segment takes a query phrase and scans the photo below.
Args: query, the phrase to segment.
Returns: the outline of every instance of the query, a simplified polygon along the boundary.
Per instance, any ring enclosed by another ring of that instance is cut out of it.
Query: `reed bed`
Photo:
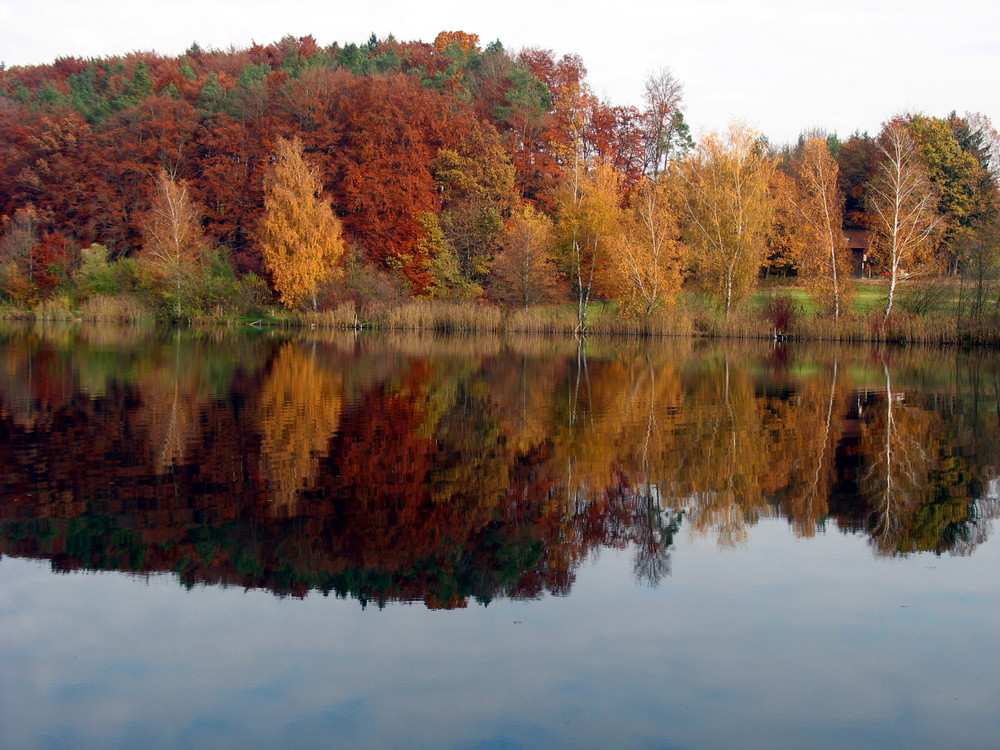
[[[694,331],[694,319],[685,308],[675,307],[656,311],[648,315],[622,314],[612,307],[606,307],[595,312],[588,326],[588,332],[600,335],[651,337],[690,336]]]
[[[299,320],[303,325],[314,327],[347,328],[358,328],[360,324],[356,306],[353,302],[343,302],[332,309],[321,311],[310,311],[301,313]]]
[[[154,313],[135,296],[126,294],[119,295],[99,295],[88,298],[81,305],[79,318],[86,321],[96,322],[136,323],[141,322],[152,322],[155,318]]]
[[[510,332],[525,333],[554,334],[572,334],[577,331],[578,321],[576,311],[565,305],[547,305],[515,309],[506,317],[506,330]]]
[[[770,339],[775,338],[781,333],[775,327],[773,322],[748,309],[740,309],[732,311],[728,316],[714,311],[701,309],[694,312],[692,327],[694,335],[702,337],[717,338],[750,339]]]
[[[71,309],[69,303],[65,298],[59,297],[54,297],[42,301],[33,308],[33,315],[36,320],[49,321],[69,321],[74,320],[78,317]]]
[[[690,336],[693,331],[693,319],[684,308],[676,307],[646,315],[621,314],[615,305],[593,305],[588,315],[587,334],[648,337],[653,336]],[[515,309],[508,313],[505,320],[505,330],[512,333],[553,334],[578,334],[580,330],[577,311],[570,305],[554,305]]]
[[[891,315],[888,321],[884,322],[881,314],[869,316],[843,316],[838,320],[830,316],[810,316],[798,320],[792,330],[795,338],[822,341],[894,343],[915,343],[937,345],[974,345],[997,346],[1000,342],[1000,320],[981,321],[976,324],[962,322],[957,316],[945,314],[917,315],[903,313]]]
[[[899,343],[1000,345],[1000,318],[981,321],[978,326],[960,325],[956,315],[945,313],[914,314],[903,311],[893,314],[885,324],[878,313],[845,315],[839,319],[798,309],[784,319],[750,305],[733,310],[729,315],[708,307],[680,305],[655,312],[648,316],[623,314],[612,304],[595,304],[589,312],[586,333],[592,336],[632,337],[673,337]],[[372,328],[386,330],[456,333],[526,334],[548,336],[572,336],[580,334],[576,309],[571,305],[551,305],[511,309],[487,304],[451,302],[435,300],[415,300],[396,305],[370,305],[359,310],[351,303],[345,303],[330,311],[298,314],[285,321],[289,324],[321,328]]]
[[[374,315],[373,323],[382,328],[404,330],[419,330],[445,332],[501,332],[503,328],[502,314],[499,308],[491,305],[448,302],[433,300],[414,300],[395,306],[371,311]]]
[[[34,319],[34,315],[30,310],[10,304],[0,305],[0,319],[5,320],[30,320]]]
[[[669,337],[895,343],[913,343],[935,345],[1000,346],[1000,311],[973,318],[961,316],[961,309],[938,309],[916,312],[901,305],[884,323],[878,310],[856,310],[837,319],[801,304],[795,296],[782,293],[762,300],[750,301],[726,314],[694,295],[680,303],[645,316],[623,312],[613,303],[596,302],[589,307],[586,334],[596,337],[665,338]],[[581,333],[575,304],[541,305],[528,308],[508,308],[487,303],[437,300],[411,300],[396,304],[370,303],[361,307],[349,300],[329,310],[298,312],[275,310],[261,312],[262,318],[237,320],[221,311],[193,318],[190,322],[211,325],[244,324],[335,330],[380,329],[386,331],[418,331],[437,334],[537,335],[551,337],[575,337]],[[109,322],[134,324],[155,322],[155,312],[133,294],[95,295],[74,309],[66,296],[56,296],[28,310],[12,306],[0,307],[0,319],[16,320]]]

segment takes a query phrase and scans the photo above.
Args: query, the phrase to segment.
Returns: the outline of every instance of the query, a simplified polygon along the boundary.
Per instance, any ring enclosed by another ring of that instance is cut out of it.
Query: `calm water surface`
[[[1000,731],[1000,547],[992,536],[999,509],[1000,375],[996,355],[939,350],[591,341],[583,349],[570,340],[213,331],[172,331],[38,325],[0,328],[0,742],[3,748],[555,748],[996,748]]]

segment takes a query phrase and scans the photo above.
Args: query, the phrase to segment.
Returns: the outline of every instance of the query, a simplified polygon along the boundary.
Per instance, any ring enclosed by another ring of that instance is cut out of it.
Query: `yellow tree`
[[[848,283],[850,267],[843,230],[843,197],[838,187],[838,164],[830,152],[826,139],[808,138],[794,162],[795,173],[799,189],[796,207],[807,228],[808,239],[801,249],[799,261],[799,273],[820,295],[828,299],[836,319],[845,308],[845,294],[851,288]]]
[[[781,169],[775,169],[772,173],[770,186],[774,209],[773,220],[767,236],[767,246],[766,257],[762,266],[765,277],[773,273],[784,275],[793,268],[798,268],[804,243],[807,239],[808,230],[797,208],[798,198],[798,187],[796,181],[792,176]]]
[[[725,135],[710,134],[681,165],[680,174],[683,184],[681,203],[695,271],[707,285],[721,295],[727,315],[733,304],[750,291],[766,253],[766,236],[773,218],[773,203],[769,191],[770,179],[775,163],[758,133],[741,124],[733,124]]]
[[[204,263],[209,243],[201,227],[202,210],[190,195],[186,182],[175,180],[164,169],[158,175],[149,210],[140,221],[142,241],[140,257],[152,270],[155,276],[171,290],[166,296],[173,297],[174,314],[180,318],[183,301]]]
[[[611,166],[603,162],[588,170],[580,159],[557,196],[558,221],[556,227],[558,244],[564,267],[576,296],[578,316],[577,332],[586,333],[589,302],[599,276],[607,271],[607,260],[620,232],[621,215],[618,178]]]
[[[685,258],[684,247],[680,241],[679,223],[671,202],[670,188],[667,179],[662,175],[654,179],[644,179],[634,192],[623,220],[623,231],[613,246],[609,264],[611,273],[618,281],[626,306],[650,315],[656,308],[672,302],[682,283]]]
[[[938,199],[916,146],[901,121],[893,120],[884,127],[878,142],[881,159],[874,176],[866,188],[874,238],[871,255],[889,277],[889,287],[883,320],[888,320],[893,305],[896,287],[900,281],[939,268],[940,263],[934,252],[942,224],[938,206]]]
[[[496,257],[492,267],[490,289],[493,296],[507,303],[528,306],[552,300],[557,294],[557,269],[553,258],[554,238],[552,221],[528,203],[508,221],[501,241],[503,249]]]
[[[487,278],[494,257],[500,250],[505,218],[510,216],[517,202],[516,171],[499,135],[489,125],[475,128],[464,138],[458,149],[439,149],[431,165],[442,198],[441,227],[459,265],[460,271],[468,282],[480,284]]]
[[[273,165],[264,179],[265,207],[257,232],[257,241],[281,302],[290,309],[298,307],[309,297],[314,310],[318,307],[316,294],[318,286],[344,254],[345,246],[341,224],[327,200],[322,197],[322,184],[318,172],[305,158],[299,138],[288,141],[280,137],[276,145]]]

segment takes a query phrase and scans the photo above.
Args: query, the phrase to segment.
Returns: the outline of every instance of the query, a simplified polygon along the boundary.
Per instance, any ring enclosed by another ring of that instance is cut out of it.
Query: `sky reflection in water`
[[[37,563],[7,558],[1,561],[4,747],[442,747],[992,747],[998,730],[994,701],[1000,651],[995,636],[1000,619],[995,572],[1000,561],[992,542],[965,558],[923,556],[875,561],[861,539],[832,533],[796,541],[782,521],[767,521],[753,528],[746,548],[721,550],[710,540],[680,540],[672,575],[655,589],[634,586],[628,553],[607,550],[581,569],[571,596],[524,602],[506,600],[458,611],[436,611],[417,605],[391,603],[382,610],[313,594],[305,599],[279,599],[260,591],[198,587],[185,592],[167,575],[144,580],[113,574],[53,575]]]

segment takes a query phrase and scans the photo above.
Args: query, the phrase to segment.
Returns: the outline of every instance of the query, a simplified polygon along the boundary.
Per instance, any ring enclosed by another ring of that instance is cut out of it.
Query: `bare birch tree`
[[[829,298],[835,319],[839,319],[844,306],[845,292],[848,288],[849,266],[843,229],[843,197],[838,187],[838,165],[831,154],[826,139],[808,138],[794,164],[799,191],[796,207],[808,230],[808,240],[800,250],[799,273],[823,296]]]
[[[704,139],[695,150],[681,165],[679,174],[683,182],[681,202],[695,269],[705,283],[721,296],[727,316],[735,302],[749,292],[766,254],[766,236],[773,219],[773,203],[769,189],[775,161],[769,154],[758,133],[741,124],[733,124],[724,136],[713,134]]]
[[[688,142],[687,129],[679,115],[683,94],[683,87],[681,83],[668,68],[662,68],[649,74],[645,83],[644,99],[646,104],[644,115],[646,149],[645,156],[644,172],[654,178],[665,171],[677,146],[677,141],[681,139],[686,146]]]
[[[178,318],[182,314],[183,300],[204,262],[209,245],[201,225],[202,210],[190,195],[186,182],[173,179],[165,170],[161,170],[157,178],[150,209],[141,222],[142,247],[140,256],[167,287],[172,289],[168,296],[172,297],[174,312]]]
[[[888,320],[895,298],[896,287],[900,281],[939,269],[939,263],[934,251],[942,220],[938,210],[938,199],[916,147],[902,122],[894,119],[885,125],[878,142],[881,159],[875,174],[867,188],[868,203],[874,237],[871,255],[888,276],[889,286],[883,320]]]

